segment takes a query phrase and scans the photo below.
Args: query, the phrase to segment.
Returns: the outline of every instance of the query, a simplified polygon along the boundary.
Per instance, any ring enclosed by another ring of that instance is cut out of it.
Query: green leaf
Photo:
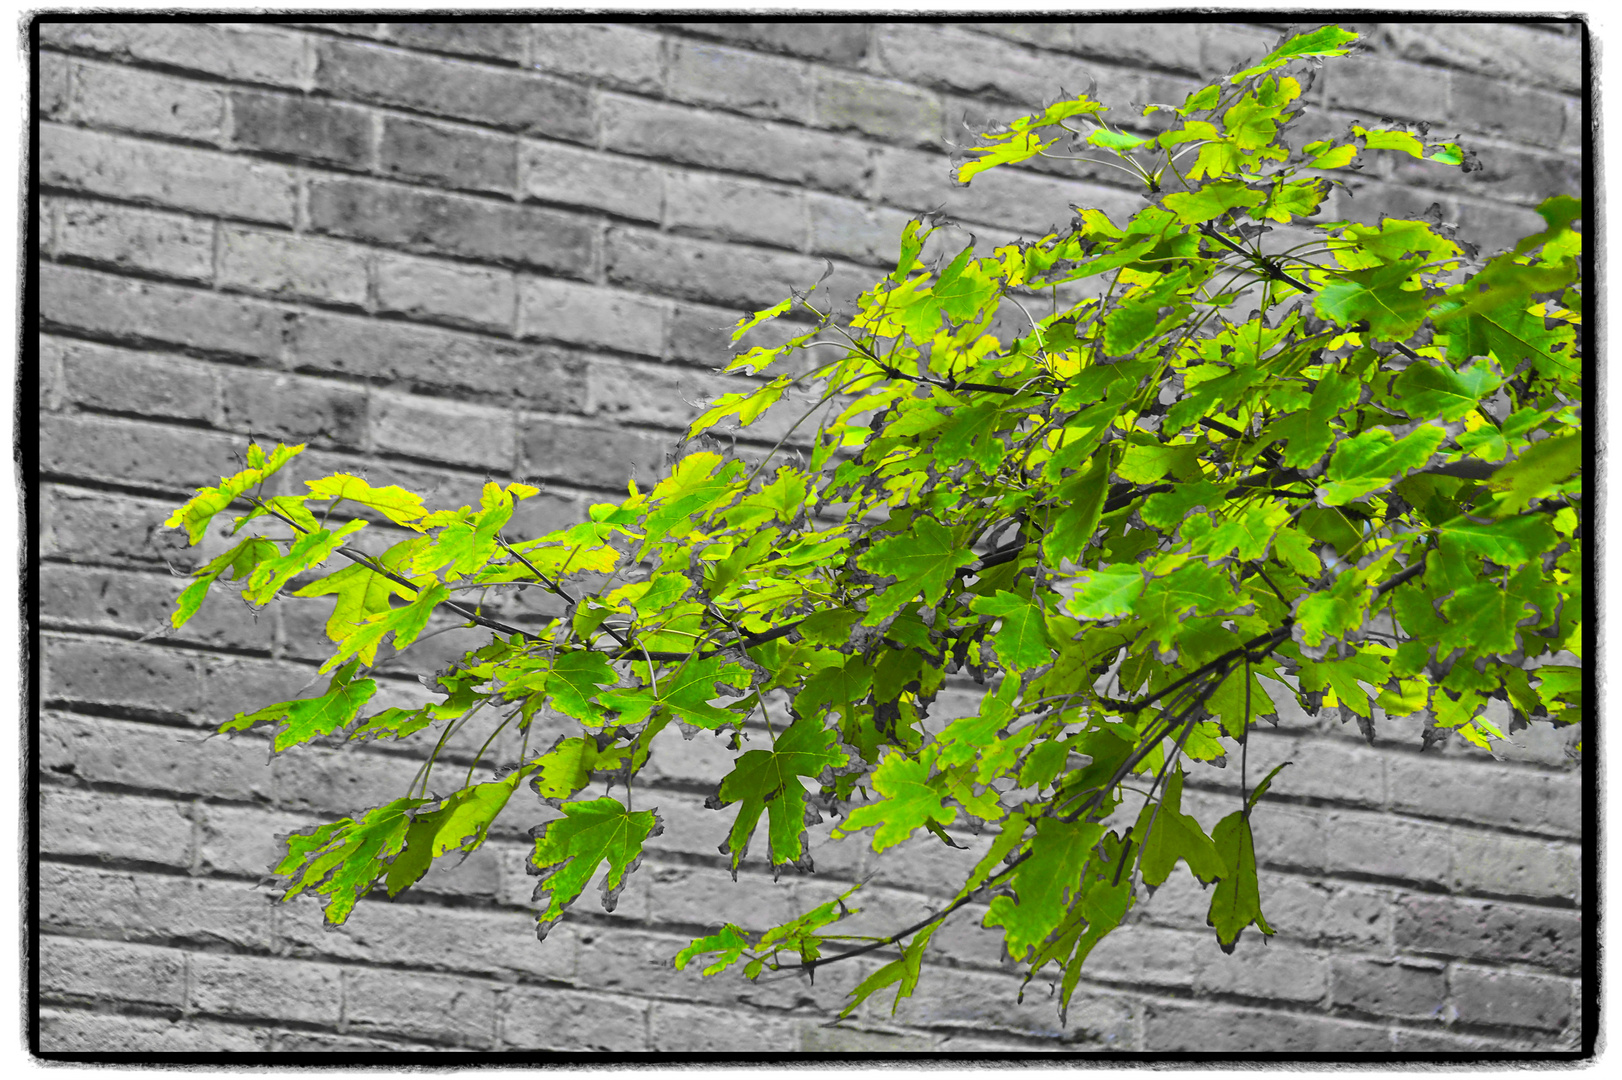
[[[1397,379],[1394,386],[1399,404],[1415,419],[1438,417],[1447,421],[1458,420],[1477,407],[1481,399],[1491,394],[1502,385],[1503,380],[1488,362],[1477,362],[1468,368],[1458,371],[1424,362],[1417,362],[1410,365]]]
[[[1266,195],[1237,180],[1226,180],[1208,183],[1193,191],[1167,194],[1162,202],[1184,225],[1194,225],[1210,221],[1235,208],[1260,206],[1266,199]]]
[[[1388,428],[1376,427],[1341,442],[1336,448],[1326,472],[1327,481],[1319,488],[1318,499],[1322,506],[1331,507],[1346,504],[1388,487],[1414,470],[1423,467],[1447,436],[1443,428],[1435,424],[1425,424],[1416,428],[1399,441]]]
[[[290,446],[278,444],[268,457],[257,443],[250,443],[247,454],[248,468],[228,477],[222,477],[219,486],[198,489],[194,496],[170,515],[164,522],[166,527],[186,529],[189,544],[194,545],[200,541],[213,518],[234,500],[273,474],[305,448],[305,444]]]
[[[381,514],[395,524],[408,527],[427,513],[420,497],[396,485],[374,488],[362,478],[343,473],[339,473],[306,483],[313,497],[321,499],[347,500],[367,507]]]
[[[998,656],[1005,667],[1018,671],[1040,666],[1051,661],[1050,642],[1042,610],[1032,600],[1001,589],[993,597],[976,597],[970,608],[978,614],[990,615],[1002,620],[994,639]]]
[[[298,590],[293,595],[301,597],[335,595],[337,599],[326,625],[327,636],[334,642],[342,643],[375,616],[393,610],[390,601],[395,598],[411,600],[417,595],[414,591],[362,564],[355,563]],[[375,658],[376,643],[361,653],[361,659],[369,665]]]
[[[366,525],[364,521],[356,520],[347,523],[335,532],[324,529],[298,537],[284,555],[264,559],[255,567],[242,594],[251,604],[262,605],[269,603],[285,584],[298,574],[322,564],[352,535]]]
[[[234,580],[241,582],[249,578],[256,567],[267,558],[276,558],[280,551],[273,542],[261,537],[250,537],[209,562],[192,574],[194,581],[180,593],[175,602],[175,610],[171,615],[171,625],[177,629],[187,623],[200,608],[210,588],[225,572],[230,571]]]
[[[998,894],[992,898],[982,924],[987,928],[1002,926],[1007,953],[1017,960],[1023,960],[1056,929],[1074,897],[1091,849],[1103,835],[1104,827],[1096,822],[1082,821],[1066,823],[1052,818],[1038,818],[1029,854],[1005,880],[1014,895]]]
[[[1581,434],[1574,432],[1535,442],[1514,461],[1499,468],[1488,482],[1489,487],[1502,493],[1496,509],[1501,516],[1522,512],[1534,499],[1548,493],[1556,485],[1568,479],[1580,469],[1582,457]]]
[[[1225,953],[1232,953],[1243,930],[1253,924],[1266,936],[1275,933],[1265,920],[1261,908],[1252,830],[1248,807],[1225,816],[1213,830],[1212,837],[1217,856],[1221,862],[1220,878],[1213,893],[1207,921],[1216,931],[1218,943]]]
[[[938,777],[932,779],[929,774],[935,751],[927,748],[917,759],[898,751],[892,751],[884,757],[872,775],[872,786],[883,798],[852,808],[835,831],[835,835],[847,835],[864,828],[875,827],[872,843],[873,850],[878,853],[903,841],[929,820],[944,826],[956,818],[956,809],[942,804],[946,794]]]
[[[1432,302],[1424,289],[1408,289],[1404,287],[1410,276],[1422,265],[1423,260],[1414,259],[1371,269],[1343,271],[1316,293],[1313,303],[1318,314],[1342,327],[1349,327],[1366,320],[1373,335],[1384,340],[1403,340],[1415,332],[1429,311]]]
[[[1079,619],[1090,620],[1116,618],[1131,613],[1134,604],[1145,588],[1146,581],[1140,569],[1130,565],[1109,565],[1095,571],[1088,571],[1076,575],[1073,594],[1065,601],[1065,609]]]
[[[542,940],[605,862],[609,868],[600,887],[604,911],[613,911],[627,878],[640,866],[644,841],[663,832],[663,825],[655,810],[631,812],[615,798],[602,798],[595,801],[563,804],[564,818],[538,826],[530,831],[535,846],[528,862],[540,880],[532,899],[539,905],[537,936]]]
[[[595,738],[578,736],[559,739],[549,751],[533,763],[536,770],[530,781],[531,787],[542,799],[554,805],[573,796],[590,783],[594,772],[616,770],[623,767],[632,752],[632,747],[611,744],[606,748],[600,748]]]
[[[748,934],[740,928],[727,922],[719,932],[695,939],[678,953],[674,960],[674,966],[681,971],[696,957],[714,953],[720,954],[717,960],[703,969],[701,974],[708,976],[717,974],[739,960],[745,950],[753,947]]]
[[[712,729],[728,724],[739,725],[749,708],[748,699],[739,699],[745,702],[740,712],[714,706],[709,702],[721,696],[716,684],[726,684],[738,688],[748,687],[751,682],[750,672],[740,665],[715,656],[700,660],[689,660],[677,671],[659,678],[657,701],[679,720],[701,728]],[[613,681],[613,673],[609,668],[603,681]]]
[[[1437,643],[1440,656],[1462,647],[1474,653],[1491,653],[1508,654],[1516,651],[1516,626],[1528,614],[1520,597],[1513,596],[1495,583],[1482,581],[1461,589],[1442,604],[1442,611],[1450,624]]]
[[[218,733],[231,733],[248,730],[262,724],[275,725],[272,747],[273,755],[316,738],[334,735],[348,726],[377,690],[377,683],[371,679],[353,680],[360,664],[353,660],[334,673],[322,696],[277,703],[252,712],[239,713],[219,726]]]
[[[1309,57],[1328,57],[1345,55],[1350,51],[1349,46],[1358,39],[1358,34],[1333,26],[1326,26],[1316,30],[1290,38],[1271,52],[1257,65],[1240,71],[1229,77],[1229,83],[1238,84],[1248,78],[1273,70],[1294,59]]]
[[[325,924],[330,927],[344,923],[358,901],[386,871],[389,863],[402,850],[410,823],[409,812],[430,800],[419,798],[401,798],[364,812],[359,820],[347,818],[281,837],[287,853],[272,870],[281,881],[283,902],[307,890],[325,896]]]
[[[1196,878],[1207,885],[1222,876],[1224,866],[1213,843],[1195,818],[1182,812],[1180,804],[1184,778],[1180,764],[1165,782],[1165,790],[1159,803],[1146,803],[1133,830],[1141,847],[1141,875],[1146,886],[1157,887],[1165,883],[1179,858],[1184,861]]]
[[[763,811],[769,815],[770,862],[774,869],[790,863],[804,871],[811,868],[806,841],[807,805],[800,777],[818,778],[824,771],[848,764],[850,758],[837,744],[837,732],[823,727],[819,720],[801,714],[775,741],[770,750],[750,750],[741,755],[706,806],[719,810],[735,802],[740,804],[736,818],[721,851],[729,856],[734,879]]]
[[[416,810],[407,832],[404,850],[393,859],[384,878],[388,895],[392,897],[422,878],[435,859],[451,851],[472,852],[482,845],[494,820],[503,810],[517,786],[530,773],[532,766],[512,771],[502,779],[463,788],[444,799],[437,808]]]
[[[872,626],[898,611],[902,605],[922,595],[924,604],[932,607],[938,605],[955,570],[978,560],[973,551],[957,542],[952,532],[929,517],[917,517],[913,528],[906,533],[876,542],[858,561],[858,566],[872,573],[895,576],[896,582],[872,600],[863,624]]]

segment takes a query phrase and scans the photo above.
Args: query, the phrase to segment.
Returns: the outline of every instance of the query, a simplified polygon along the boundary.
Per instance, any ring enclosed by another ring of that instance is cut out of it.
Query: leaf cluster
[[[242,502],[241,541],[198,571],[173,613],[178,628],[227,574],[257,606],[302,579],[296,596],[332,598],[325,692],[237,715],[222,731],[269,726],[276,754],[317,739],[360,741],[439,729],[439,747],[401,800],[286,837],[284,894],[319,893],[336,924],[375,883],[395,895],[446,853],[477,848],[522,781],[563,816],[531,830],[542,936],[596,874],[609,908],[663,822],[629,791],[664,727],[723,737],[737,754],[706,805],[731,819],[722,853],[734,875],[754,851],[773,870],[812,871],[808,829],[829,814],[880,854],[924,830],[953,847],[958,826],[989,832],[989,847],[935,917],[879,939],[836,933],[854,889],[782,926],[750,932],[730,923],[681,952],[676,965],[809,968],[897,945],[900,953],[855,989],[851,1009],[882,988],[910,994],[943,915],[973,901],[1029,975],[1056,967],[1065,1008],[1091,949],[1181,862],[1211,890],[1210,923],[1225,950],[1249,927],[1265,935],[1251,819],[1271,775],[1209,832],[1182,807],[1186,759],[1223,765],[1285,696],[1374,732],[1377,713],[1426,716],[1426,744],[1453,734],[1484,747],[1505,736],[1486,708],[1505,701],[1513,725],[1579,717],[1582,590],[1581,207],[1566,196],[1542,204],[1546,229],[1485,260],[1435,218],[1318,221],[1331,192],[1370,155],[1392,153],[1466,169],[1471,156],[1420,128],[1351,126],[1341,138],[1300,143],[1291,136],[1314,63],[1346,53],[1356,35],[1329,27],[1285,40],[1255,67],[1122,120],[1085,94],[985,135],[956,168],[959,182],[1039,156],[1099,159],[1140,182],[1146,204],[1125,221],[1082,207],[1066,229],[980,254],[971,242],[925,261],[954,231],[936,215],[906,225],[895,270],[840,313],[801,293],[739,322],[735,336],[792,314],[803,332],[734,357],[756,388],[717,399],[690,427],[691,440],[792,409],[783,441],[729,454],[690,447],[668,476],[566,529],[515,541],[504,532],[529,485],[488,483],[479,506],[431,511],[412,493],[341,474],[308,483],[307,495],[264,495],[262,483],[303,447],[250,448],[246,469],[199,493],[169,519],[196,543],[214,515]],[[381,647],[410,648],[436,621],[492,631],[438,677],[432,701],[366,714]],[[522,735],[518,758],[440,798],[428,782],[446,738],[473,722]],[[551,593],[563,613],[521,627],[505,621],[500,597],[522,589]],[[952,677],[985,688],[974,715],[940,719],[931,708]],[[569,717],[579,732],[531,752],[528,734],[541,715]],[[406,538],[366,547],[369,520]]]

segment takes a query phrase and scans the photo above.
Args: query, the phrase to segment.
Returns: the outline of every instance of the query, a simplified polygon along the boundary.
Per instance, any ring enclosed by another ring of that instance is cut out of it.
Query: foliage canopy
[[[198,543],[214,516],[237,504],[240,541],[198,570],[171,617],[179,628],[226,577],[256,606],[306,579],[294,595],[332,597],[324,690],[233,717],[221,731],[270,727],[276,754],[316,740],[399,739],[437,727],[438,747],[470,724],[524,735],[516,760],[478,762],[449,796],[436,793],[432,757],[402,798],[290,835],[276,872],[286,896],[316,892],[335,924],[376,884],[395,896],[445,854],[474,850],[524,782],[559,813],[531,831],[541,937],[606,865],[601,901],[609,909],[663,821],[630,796],[662,728],[729,735],[736,757],[707,804],[733,821],[722,850],[734,872],[748,858],[811,871],[806,828],[826,811],[881,853],[924,829],[953,845],[947,825],[990,826],[991,844],[935,918],[880,939],[839,933],[858,888],[772,929],[725,925],[680,952],[678,967],[807,968],[894,945],[900,953],[854,990],[851,1008],[882,989],[909,995],[940,917],[974,898],[1028,976],[1054,966],[1065,1008],[1091,948],[1181,862],[1210,889],[1209,924],[1225,950],[1250,926],[1265,935],[1250,814],[1273,778],[1262,779],[1209,834],[1183,808],[1183,759],[1219,761],[1276,709],[1267,687],[1373,731],[1374,711],[1427,715],[1426,744],[1452,733],[1485,747],[1504,735],[1484,713],[1489,698],[1507,701],[1514,725],[1580,716],[1579,669],[1548,660],[1581,649],[1580,205],[1560,196],[1539,208],[1548,228],[1487,260],[1435,220],[1313,221],[1345,173],[1376,152],[1471,168],[1469,155],[1417,128],[1352,126],[1341,139],[1289,139],[1315,64],[1348,51],[1356,35],[1329,27],[1285,40],[1257,65],[1117,124],[1086,94],[987,134],[955,167],[958,181],[1039,156],[1099,156],[1141,181],[1146,204],[1126,221],[1080,206],[1068,229],[976,256],[973,244],[926,264],[924,248],[952,235],[939,214],[906,225],[896,267],[841,317],[804,293],[740,321],[733,339],[792,313],[786,342],[739,353],[725,369],[758,375],[756,388],[720,397],[693,424],[671,475],[566,529],[514,541],[503,530],[531,485],[488,483],[479,506],[430,510],[416,494],[339,473],[275,496],[262,485],[303,447],[249,448],[245,469],[188,501],[168,521]],[[433,680],[434,700],[369,713],[380,647],[411,648],[436,616],[494,632]],[[545,589],[565,602],[562,615],[527,629],[503,623],[488,598],[513,589]],[[722,452],[709,432],[756,421],[791,409],[771,452]],[[957,672],[985,687],[977,713],[938,721],[930,704]],[[573,719],[579,733],[531,749],[528,730],[544,708]],[[361,533],[390,527],[403,539],[366,550]]]

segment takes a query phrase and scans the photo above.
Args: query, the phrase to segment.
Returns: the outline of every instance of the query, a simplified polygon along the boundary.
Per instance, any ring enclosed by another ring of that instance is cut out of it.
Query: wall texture
[[[1064,220],[1073,201],[1129,212],[1139,201],[1104,176],[1004,168],[963,191],[949,185],[945,152],[965,118],[1009,117],[1095,77],[1105,101],[1167,101],[1274,43],[1281,27],[1226,24],[206,24],[157,22],[38,26],[41,713],[38,718],[39,1048],[49,1051],[1375,1051],[1574,1048],[1580,1025],[1580,780],[1566,731],[1526,730],[1495,759],[1458,745],[1420,755],[1414,718],[1386,720],[1377,745],[1301,715],[1255,737],[1252,769],[1293,757],[1257,816],[1265,905],[1278,937],[1222,955],[1203,926],[1204,897],[1183,872],[1096,952],[1065,1029],[1040,982],[1018,1006],[1019,981],[966,911],[952,920],[916,999],[827,1026],[867,961],[827,968],[814,983],[701,979],[667,964],[685,941],[726,919],[760,926],[865,875],[873,927],[895,929],[924,911],[965,857],[926,837],[880,863],[853,844],[820,850],[818,876],[775,882],[753,862],[733,884],[714,851],[726,824],[701,805],[730,754],[702,738],[665,744],[648,791],[669,825],[611,916],[586,901],[540,945],[533,940],[521,805],[483,851],[399,901],[364,900],[342,931],[324,932],[314,903],[276,904],[256,882],[273,858],[272,834],[383,801],[402,790],[422,750],[312,748],[267,766],[265,740],[201,738],[235,711],[296,695],[311,679],[327,603],[306,600],[255,615],[219,598],[182,634],[148,641],[197,556],[160,523],[188,489],[230,471],[248,436],[311,443],[297,479],[340,468],[466,503],[486,477],[544,482],[524,527],[551,529],[660,466],[726,350],[721,326],[816,279],[830,258],[838,289],[878,276],[907,217],[940,206],[996,242]],[[1482,172],[1379,164],[1328,212],[1337,217],[1441,210],[1469,238],[1500,247],[1537,221],[1529,207],[1579,183],[1581,43],[1572,25],[1366,25],[1372,52],[1325,68],[1310,94],[1330,127],[1379,116],[1429,120],[1479,151]],[[1209,823],[1232,804],[1233,774],[1202,768],[1187,799]],[[414,669],[384,678],[403,700]]]

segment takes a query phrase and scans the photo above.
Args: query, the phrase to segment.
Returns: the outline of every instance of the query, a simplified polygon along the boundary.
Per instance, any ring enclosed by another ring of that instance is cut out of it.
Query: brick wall
[[[941,204],[992,243],[1063,220],[1072,201],[1130,212],[1139,202],[1107,176],[1006,168],[956,190],[944,154],[964,118],[1008,117],[1093,77],[1109,102],[1180,100],[1196,80],[1266,51],[1280,28],[1238,24],[238,24],[38,24],[40,671],[38,840],[39,1048],[69,1052],[490,1050],[729,1051],[1311,1050],[1397,1052],[1574,1048],[1580,1036],[1580,781],[1567,732],[1523,731],[1497,759],[1456,745],[1420,755],[1413,719],[1385,720],[1378,744],[1295,713],[1253,739],[1251,770],[1292,758],[1257,815],[1265,908],[1278,936],[1224,957],[1203,925],[1204,896],[1182,872],[1098,949],[1063,1030],[1042,985],[1016,1005],[1019,982],[967,909],[948,924],[916,999],[826,1025],[869,962],[830,966],[815,981],[704,979],[668,966],[678,947],[723,919],[768,925],[867,875],[866,925],[888,931],[925,912],[972,857],[925,837],[879,861],[853,844],[818,848],[819,875],[775,882],[752,860],[733,884],[714,851],[726,825],[701,805],[730,755],[707,738],[663,743],[639,802],[656,803],[669,825],[610,916],[585,901],[539,946],[529,912],[521,806],[482,850],[399,901],[364,900],[344,929],[323,933],[314,903],[275,904],[255,883],[273,858],[273,834],[396,796],[420,761],[421,747],[309,748],[267,765],[264,739],[202,739],[235,711],[298,694],[312,677],[327,603],[295,602],[256,615],[218,598],[181,634],[148,641],[197,556],[160,524],[188,488],[230,471],[248,436],[310,443],[295,480],[342,468],[460,505],[489,477],[544,482],[522,527],[548,530],[659,468],[724,353],[723,325],[834,268],[834,289],[851,289],[889,268],[901,223]],[[1441,209],[1467,236],[1500,246],[1537,222],[1531,206],[1580,182],[1581,40],[1570,25],[1366,25],[1373,52],[1326,68],[1311,93],[1330,126],[1382,115],[1430,120],[1480,152],[1480,173],[1381,162],[1330,217]],[[1185,800],[1209,825],[1233,803],[1233,775],[1201,767]],[[403,698],[432,658],[385,674],[381,696]]]

